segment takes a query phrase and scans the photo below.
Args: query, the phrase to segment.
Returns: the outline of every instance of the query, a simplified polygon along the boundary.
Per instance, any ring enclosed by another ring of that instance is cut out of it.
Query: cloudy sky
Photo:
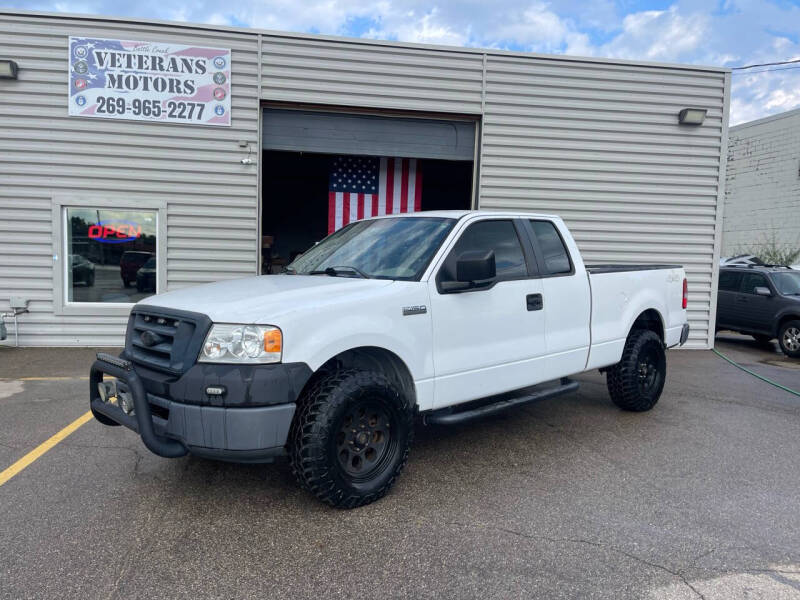
[[[0,0],[0,6],[39,10],[151,18],[430,43],[490,47],[550,53],[731,66],[800,59],[800,0],[755,1],[751,0],[692,1],[662,2],[658,0],[565,0],[548,2],[537,0],[277,0],[139,0]],[[800,106],[800,64],[733,73],[731,124],[744,122]]]

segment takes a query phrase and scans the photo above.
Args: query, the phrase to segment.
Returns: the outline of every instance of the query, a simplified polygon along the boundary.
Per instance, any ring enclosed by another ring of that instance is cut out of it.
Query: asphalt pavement
[[[451,427],[418,426],[408,467],[386,499],[351,512],[328,508],[297,488],[285,463],[262,466],[219,463],[190,457],[170,460],[151,455],[132,432],[90,421],[0,487],[0,598],[325,598],[622,598],[671,599],[800,598],[800,398],[754,378],[707,351],[670,351],[668,381],[660,403],[648,414],[622,413],[610,403],[602,377],[597,372],[580,376],[581,391],[470,424]],[[89,349],[16,349],[0,347],[0,472],[87,411]],[[800,391],[800,364],[745,337],[720,335],[717,346],[726,356],[777,382]]]

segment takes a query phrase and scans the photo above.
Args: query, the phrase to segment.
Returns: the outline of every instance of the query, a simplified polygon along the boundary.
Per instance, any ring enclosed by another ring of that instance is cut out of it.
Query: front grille
[[[205,315],[167,309],[143,307],[134,309],[130,315],[126,340],[126,351],[130,360],[137,364],[157,370],[175,374],[181,374],[194,363],[210,323]]]

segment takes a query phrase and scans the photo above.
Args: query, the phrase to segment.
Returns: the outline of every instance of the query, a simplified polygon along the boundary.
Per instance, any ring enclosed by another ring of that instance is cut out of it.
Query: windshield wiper
[[[314,275],[323,274],[334,277],[339,276],[344,274],[344,270],[354,273],[361,278],[367,279],[371,278],[358,268],[352,266],[344,265],[342,266],[328,267],[323,270],[314,270],[308,273],[310,275]]]

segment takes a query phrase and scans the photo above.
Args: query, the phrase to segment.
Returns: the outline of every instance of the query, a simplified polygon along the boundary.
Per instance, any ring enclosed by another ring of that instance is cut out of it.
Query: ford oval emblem
[[[159,335],[151,331],[144,331],[140,336],[141,341],[145,346],[150,347],[154,346],[163,341],[163,338]]]

